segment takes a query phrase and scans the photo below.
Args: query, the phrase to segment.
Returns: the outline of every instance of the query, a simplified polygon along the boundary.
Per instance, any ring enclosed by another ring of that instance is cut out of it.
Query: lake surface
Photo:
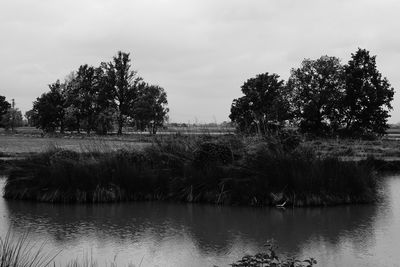
[[[229,207],[150,202],[86,205],[58,205],[17,201],[6,201],[0,197],[0,233],[3,237],[9,228],[15,234],[20,235],[28,231],[30,239],[39,243],[46,242],[45,249],[52,251],[62,251],[56,260],[59,264],[87,256],[95,258],[101,267],[114,261],[120,266],[125,266],[129,263],[142,266],[227,266],[247,253],[261,252],[267,240],[274,239],[279,246],[278,253],[284,255],[295,255],[301,258],[314,257],[318,262],[317,266],[399,266],[400,262],[399,246],[400,242],[400,176],[386,177],[382,185],[385,199],[378,205],[360,205],[318,208],[299,208],[282,210],[271,208]]]

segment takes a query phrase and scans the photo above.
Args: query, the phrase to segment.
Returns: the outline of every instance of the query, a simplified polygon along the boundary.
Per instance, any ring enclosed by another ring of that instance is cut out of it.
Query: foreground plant
[[[53,262],[58,253],[49,252],[49,253],[44,252],[44,244],[38,245],[30,242],[28,238],[28,234],[26,233],[19,237],[15,237],[9,230],[4,238],[0,237],[0,267],[43,267],[50,266]]]

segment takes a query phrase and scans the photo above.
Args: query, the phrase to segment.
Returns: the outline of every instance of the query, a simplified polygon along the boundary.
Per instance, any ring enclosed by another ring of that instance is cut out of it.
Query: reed
[[[53,252],[46,253],[44,250],[44,244],[38,245],[30,242],[28,237],[28,233],[23,234],[19,237],[17,237],[9,231],[8,231],[4,238],[0,238],[0,267],[42,267],[51,266],[55,258],[58,254]]]
[[[264,138],[249,138],[230,136],[215,138],[205,136],[196,138],[178,137],[159,140],[155,139],[152,144],[140,150],[133,149],[98,151],[79,153],[56,148],[15,161],[10,169],[4,192],[5,198],[67,203],[83,202],[107,202],[137,200],[168,200],[190,202],[202,202],[220,204],[237,204],[261,206],[282,204],[295,206],[314,205],[327,205],[372,202],[376,200],[376,177],[373,167],[363,162],[345,162],[333,157],[318,157],[311,149],[293,144],[293,140],[274,137]]]

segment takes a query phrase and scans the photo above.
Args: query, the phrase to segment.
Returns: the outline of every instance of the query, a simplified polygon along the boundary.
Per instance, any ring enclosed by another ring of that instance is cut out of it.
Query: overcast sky
[[[400,122],[400,25],[400,1],[391,0],[218,0],[23,0],[0,0],[0,95],[5,95],[9,101],[14,98],[18,107],[24,112],[32,108],[32,101],[48,89],[47,84],[63,78],[84,63],[96,66],[103,61],[110,61],[119,49],[131,53],[134,67],[147,82],[160,85],[167,91],[170,110],[170,121],[175,122],[221,122],[228,119],[231,104],[233,99],[241,96],[240,87],[245,80],[263,72],[277,73],[286,81],[292,68],[298,67],[304,58],[316,59],[322,55],[336,56],[346,63],[358,47],[365,48],[377,57],[378,68],[390,81],[396,92],[390,122]]]

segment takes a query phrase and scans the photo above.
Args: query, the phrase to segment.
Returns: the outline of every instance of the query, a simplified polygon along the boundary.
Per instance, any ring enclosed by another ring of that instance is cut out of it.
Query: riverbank
[[[342,161],[336,157],[320,157],[308,147],[301,146],[289,139],[282,140],[274,138],[263,139],[228,136],[221,138],[212,138],[206,136],[199,138],[180,137],[155,142],[141,149],[122,149],[104,152],[95,151],[80,153],[58,148],[50,149],[44,152],[32,154],[24,158],[13,161],[9,168],[7,181],[4,192],[4,198],[50,202],[73,203],[88,203],[142,200],[157,200],[237,205],[266,206],[270,205],[291,206],[332,205],[356,203],[370,203],[376,201],[376,173],[372,167],[364,162]]]

